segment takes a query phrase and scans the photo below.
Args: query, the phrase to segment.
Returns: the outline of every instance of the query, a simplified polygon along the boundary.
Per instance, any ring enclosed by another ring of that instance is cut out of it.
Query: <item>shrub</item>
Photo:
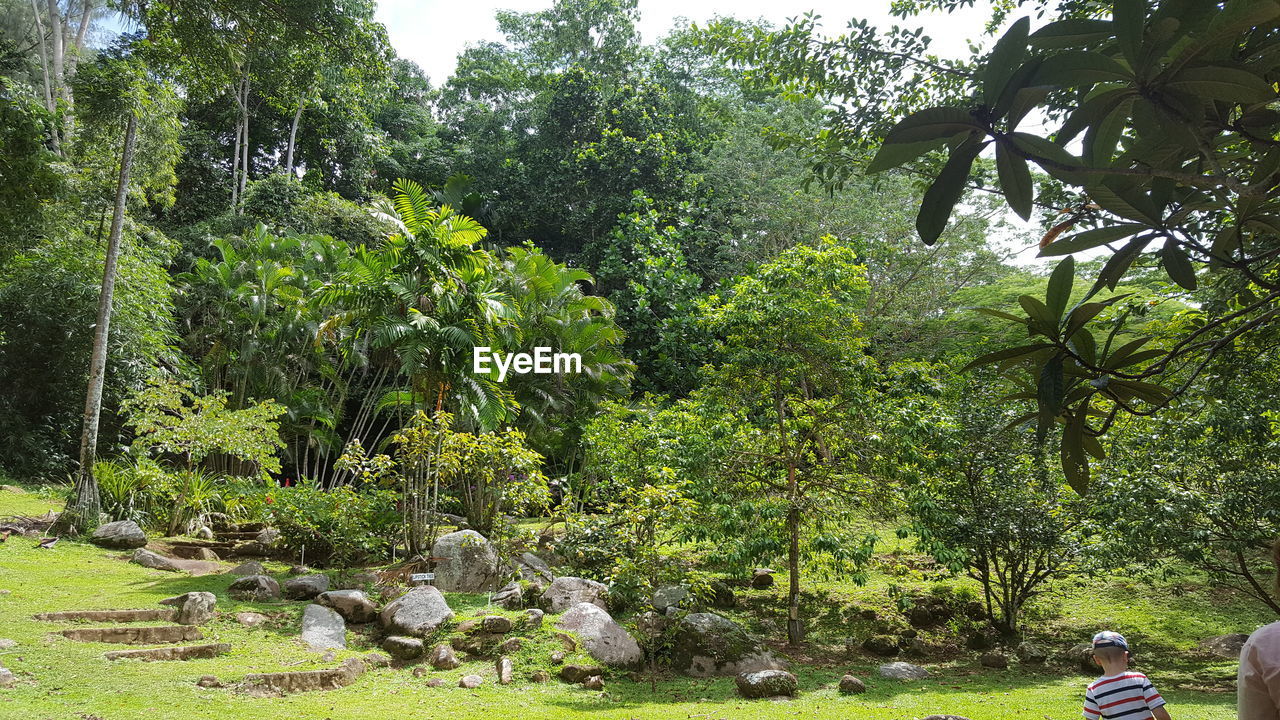
[[[297,554],[307,562],[318,565],[345,566],[386,556],[400,528],[395,491],[366,488],[358,492],[347,485],[325,491],[312,481],[304,481],[296,486],[263,490],[262,497],[268,521],[281,533],[280,542],[283,547]]]

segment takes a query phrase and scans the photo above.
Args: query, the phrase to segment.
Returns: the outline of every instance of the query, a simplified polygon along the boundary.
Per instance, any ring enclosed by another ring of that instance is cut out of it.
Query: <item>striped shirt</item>
[[[1145,675],[1137,672],[1126,672],[1118,675],[1102,677],[1087,687],[1083,712],[1083,717],[1087,720],[1122,718],[1126,720],[1147,720],[1153,717],[1152,710],[1165,704],[1165,700],[1159,694]]]

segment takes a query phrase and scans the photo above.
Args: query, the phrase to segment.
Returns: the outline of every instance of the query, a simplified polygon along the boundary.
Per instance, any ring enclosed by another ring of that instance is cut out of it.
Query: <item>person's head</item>
[[[1104,668],[1122,668],[1127,666],[1129,655],[1129,646],[1126,639],[1118,633],[1111,631],[1103,631],[1096,634],[1092,641],[1093,655],[1096,662]]]

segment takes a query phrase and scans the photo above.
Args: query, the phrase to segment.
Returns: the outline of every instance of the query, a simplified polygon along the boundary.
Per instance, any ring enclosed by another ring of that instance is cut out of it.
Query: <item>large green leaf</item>
[[[1073,257],[1068,257],[1058,263],[1051,275],[1048,283],[1046,297],[1046,305],[1056,325],[1062,316],[1070,297],[1075,277],[1075,262]]]
[[[875,156],[866,168],[866,172],[873,174],[897,167],[905,163],[915,159],[928,152],[942,147],[946,143],[946,138],[909,143],[882,143]]]
[[[929,245],[935,243],[944,230],[955,205],[963,195],[972,165],[985,144],[975,139],[971,139],[953,150],[947,163],[923,197],[916,221],[917,230],[922,240]]]
[[[1013,23],[996,44],[987,60],[983,75],[982,93],[983,97],[983,104],[990,108],[995,106],[1009,81],[1019,68],[1025,55],[1030,22],[1029,17],[1023,17]]]
[[[965,365],[962,371],[967,371],[982,366],[1030,355],[1045,349],[1055,347],[1050,343],[1034,343],[1028,345],[1011,348],[1007,348],[982,355]]]
[[[1102,82],[1132,82],[1133,74],[1117,61],[1099,52],[1080,50],[1069,50],[1055,55],[1043,62],[1032,81],[1033,85],[1052,85],[1064,87],[1074,87]]]
[[[1268,102],[1275,99],[1276,95],[1272,85],[1262,78],[1246,70],[1224,67],[1196,67],[1183,70],[1166,85],[1171,90],[1186,93],[1213,100],[1251,104]]]
[[[1039,256],[1052,256],[1063,255],[1091,249],[1132,235],[1142,230],[1143,226],[1135,224],[1122,224],[1088,230],[1054,241],[1040,251]]]
[[[1028,314],[1034,322],[1036,327],[1040,332],[1049,337],[1056,337],[1058,319],[1047,306],[1038,299],[1029,295],[1023,295],[1018,298],[1020,304]]]
[[[1160,253],[1165,270],[1171,279],[1180,286],[1187,290],[1192,291],[1196,290],[1198,285],[1195,270],[1188,257],[1176,243],[1169,241],[1162,249]]]
[[[998,175],[1002,190],[1009,205],[1024,221],[1030,218],[1033,199],[1033,182],[1025,159],[1011,149],[1007,142],[1001,141],[996,144],[996,159]]]
[[[1084,177],[1082,161],[1058,145],[1039,136],[1021,132],[1013,132],[1006,136],[1012,141],[1015,147],[1052,176],[1067,182],[1080,183]]]
[[[1057,417],[1061,414],[1064,394],[1064,388],[1063,357],[1059,354],[1050,358],[1042,368],[1037,387],[1038,415],[1037,438],[1042,441]]]
[[[1066,19],[1049,24],[1029,36],[1030,45],[1041,48],[1074,48],[1091,43],[1102,41],[1112,36],[1114,31],[1111,21],[1087,19]]]
[[[1146,18],[1145,0],[1114,0],[1113,9],[1113,22],[1121,50],[1130,64],[1136,67],[1140,57]]]
[[[1062,468],[1069,485],[1079,494],[1083,495],[1087,493],[1090,477],[1089,463],[1084,451],[1084,426],[1085,414],[1076,412],[1067,422],[1061,443],[1060,450]]]
[[[917,143],[947,139],[964,132],[981,130],[981,126],[967,110],[954,107],[935,107],[919,111],[903,119],[886,136],[883,143],[890,144]]]

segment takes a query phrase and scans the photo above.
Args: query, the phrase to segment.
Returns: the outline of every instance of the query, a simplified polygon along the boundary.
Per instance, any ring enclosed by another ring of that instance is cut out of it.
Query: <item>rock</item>
[[[132,520],[121,520],[99,526],[92,535],[90,539],[92,543],[101,547],[116,549],[130,549],[141,548],[147,544],[147,537],[144,531]]]
[[[524,552],[513,563],[513,567],[520,579],[529,582],[535,589],[542,590],[556,578],[550,567],[544,560],[529,552]]]
[[[1092,645],[1088,643],[1075,645],[1067,651],[1065,659],[1079,669],[1087,674],[1094,674],[1099,668],[1093,656],[1093,650]]]
[[[1245,634],[1228,634],[1206,638],[1198,643],[1197,649],[1220,658],[1238,659],[1242,648],[1249,635]]]
[[[980,659],[981,666],[996,669],[1007,669],[1009,665],[1008,657],[1004,653],[992,651],[983,654]]]
[[[209,592],[191,592],[161,600],[160,604],[168,606],[175,606],[179,608],[175,621],[185,625],[203,625],[211,621],[215,615],[216,596]]]
[[[302,622],[302,639],[311,647],[317,649],[346,649],[345,637],[346,627],[342,616],[332,609],[315,604],[308,604],[304,610]]]
[[[1041,647],[1029,642],[1022,642],[1017,646],[1016,653],[1020,661],[1025,664],[1030,664],[1037,665],[1042,664],[1048,659],[1048,653]]]
[[[273,673],[257,673],[244,675],[240,686],[243,691],[254,696],[265,697],[293,692],[300,692],[335,689],[349,685],[361,676],[366,669],[362,660],[358,658],[348,658],[337,668],[325,670],[297,671]]]
[[[280,587],[276,580],[267,575],[251,575],[235,580],[228,588],[228,594],[232,597],[240,600],[256,602],[268,602],[280,599]]]
[[[890,635],[873,635],[864,640],[862,644],[863,649],[874,654],[887,657],[897,656],[900,651],[899,641],[897,637]]]
[[[243,626],[248,627],[255,627],[264,623],[268,620],[267,616],[259,613],[251,612],[241,612],[236,615],[237,622]]]
[[[606,608],[604,598],[608,590],[606,585],[592,580],[567,576],[557,578],[549,584],[542,596],[549,612],[554,613],[562,613],[581,603],[593,603],[602,609]]]
[[[504,641],[499,647],[499,651],[505,654],[513,654],[519,651],[523,646],[523,638],[511,638]]]
[[[356,624],[361,624],[375,621],[378,616],[377,609],[362,590],[337,590],[324,592],[317,596],[316,600],[318,604],[333,608],[349,622]]]
[[[604,689],[604,682],[602,676],[598,675],[594,675],[583,681],[583,686],[585,689],[598,691]]]
[[[910,657],[917,658],[925,657],[928,653],[928,645],[921,639],[917,637],[909,640],[903,650],[906,655]]]
[[[265,548],[273,548],[279,541],[281,534],[279,530],[272,528],[265,528],[259,531],[255,537],[255,541],[261,546]]]
[[[441,536],[432,547],[432,555],[440,559],[435,567],[435,586],[445,592],[482,592],[492,590],[499,578],[498,569],[498,555],[493,545],[479,533],[473,530],[462,530]]]
[[[730,676],[766,670],[782,670],[786,667],[758,640],[732,621],[714,613],[691,613],[681,620],[673,641],[671,655],[671,667],[676,671],[697,677]]]
[[[841,679],[839,683],[839,691],[843,694],[859,694],[864,693],[866,689],[865,684],[860,678],[852,675],[846,674]]]
[[[3,485],[0,485],[0,490],[17,494],[26,494],[26,492],[23,488],[12,485],[7,484]]]
[[[470,634],[481,627],[481,621],[477,619],[462,621],[456,627],[454,631],[459,634]]]
[[[765,589],[771,587],[774,583],[773,570],[766,568],[757,568],[753,573],[750,583],[753,589]]]
[[[421,637],[429,634],[445,623],[451,621],[454,616],[439,588],[435,586],[421,586],[412,589],[386,606],[379,617],[383,627],[395,633]]]
[[[567,656],[566,652],[562,651],[553,651],[549,657],[549,662],[553,665],[559,665],[563,664]]]
[[[798,689],[798,681],[795,675],[782,670],[762,670],[757,672],[741,673],[734,678],[739,694],[745,698],[767,698],[783,696],[787,697],[794,696]]]
[[[202,688],[220,688],[224,687],[223,683],[215,676],[209,675],[204,675],[195,683]]]
[[[160,570],[175,572],[180,572],[179,568],[171,559],[148,550],[140,548],[133,553],[131,561],[144,567]]]
[[[443,686],[444,682],[441,678],[431,678],[426,681],[426,686],[435,688]]]
[[[213,540],[215,536],[212,529],[206,526],[202,526],[195,531],[194,536],[202,540]]]
[[[4,638],[0,638],[0,650],[10,649],[17,646],[19,644],[17,642],[11,639]]]
[[[544,621],[545,613],[541,609],[531,608],[525,611],[526,617],[524,624],[528,629],[535,630],[541,627]]]
[[[173,554],[179,558],[209,561],[217,561],[221,558],[212,550],[205,547],[181,546],[174,546],[172,549]]]
[[[906,681],[923,679],[929,677],[929,672],[925,669],[919,666],[904,662],[895,662],[882,665],[877,669],[880,676],[885,678]]]
[[[556,639],[560,641],[563,647],[566,652],[575,652],[578,646],[577,640],[570,634],[562,632],[556,632],[555,635]]]
[[[428,658],[428,662],[434,668],[441,670],[450,670],[459,667],[462,663],[457,657],[452,646],[445,644],[438,644],[432,650]]]
[[[496,670],[498,678],[498,682],[503,685],[511,684],[513,677],[513,664],[510,658],[504,656],[499,658],[496,663]]]
[[[643,659],[643,653],[636,640],[614,621],[606,611],[588,602],[583,602],[574,606],[560,618],[555,627],[576,633],[588,655],[597,661],[612,666],[631,666],[639,664]]]
[[[713,593],[711,604],[714,608],[721,609],[728,609],[733,608],[736,604],[736,598],[734,592],[725,582],[717,580],[713,582],[711,586]]]
[[[422,639],[404,636],[389,636],[382,642],[381,647],[393,657],[399,660],[412,660],[421,656],[426,651]]]
[[[459,687],[469,689],[475,689],[482,685],[483,681],[482,677],[477,675],[466,675],[459,680]]]
[[[283,593],[285,598],[293,600],[310,600],[327,591],[329,586],[329,577],[323,574],[313,574],[289,579],[283,584]]]
[[[530,681],[536,683],[547,683],[550,679],[550,674],[544,670],[537,670],[530,675]]]
[[[688,587],[680,585],[661,587],[653,594],[650,604],[655,611],[665,613],[670,608],[679,608],[682,604],[691,599]]]
[[[0,667],[0,688],[12,687],[18,681],[12,671],[6,668]]]
[[[419,667],[414,667],[412,673],[415,678],[419,678],[427,675],[429,671],[425,667],[417,666]]]
[[[228,574],[239,576],[244,576],[265,575],[266,571],[263,565],[257,561],[249,561],[239,565],[228,572]]]
[[[391,663],[391,658],[387,655],[379,653],[366,654],[363,659],[367,667],[372,668],[382,668],[389,667]]]
[[[559,672],[559,677],[564,681],[573,684],[578,684],[583,682],[588,678],[594,676],[599,676],[603,674],[603,669],[598,666],[575,664],[570,664],[562,667]]]
[[[507,609],[519,609],[523,604],[523,593],[521,587],[518,583],[509,583],[496,592],[493,597],[493,602],[500,607]]]
[[[513,622],[508,618],[497,615],[484,617],[481,624],[483,631],[493,634],[504,634],[513,630]]]
[[[929,608],[921,606],[916,606],[910,609],[908,616],[908,620],[913,627],[920,628],[927,628],[933,625],[935,622],[934,614]]]

